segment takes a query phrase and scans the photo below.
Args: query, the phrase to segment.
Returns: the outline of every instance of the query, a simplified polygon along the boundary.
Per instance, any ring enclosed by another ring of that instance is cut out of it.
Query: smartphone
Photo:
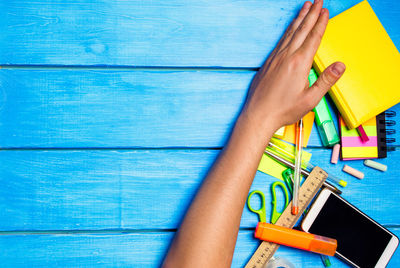
[[[399,239],[393,234],[373,220],[347,201],[330,190],[325,188],[319,194],[302,223],[301,227],[304,231],[336,239],[338,243],[336,255],[355,267],[385,267],[394,253],[399,243]]]

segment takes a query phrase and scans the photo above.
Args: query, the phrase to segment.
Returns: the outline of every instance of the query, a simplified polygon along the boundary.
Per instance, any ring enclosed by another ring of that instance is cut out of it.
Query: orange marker
[[[255,237],[262,240],[271,242],[283,245],[297,248],[322,254],[332,256],[335,254],[337,246],[337,240],[300,231],[295,230],[288,228],[267,223],[259,222],[256,228],[255,233]]]

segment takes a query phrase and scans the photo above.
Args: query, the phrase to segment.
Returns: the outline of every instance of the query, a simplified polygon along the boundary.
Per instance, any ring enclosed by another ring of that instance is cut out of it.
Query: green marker
[[[325,96],[324,96],[319,103],[313,110],[315,113],[315,118],[317,125],[318,131],[320,135],[322,142],[325,147],[330,147],[334,145],[340,141],[339,137],[337,132],[330,112],[327,104]],[[309,79],[310,86],[314,84],[318,77],[314,69],[311,69],[309,75],[308,79]]]
[[[330,267],[331,265],[331,264],[330,260],[328,256],[320,254],[322,255],[320,255],[322,260],[322,261],[324,265],[324,267]]]

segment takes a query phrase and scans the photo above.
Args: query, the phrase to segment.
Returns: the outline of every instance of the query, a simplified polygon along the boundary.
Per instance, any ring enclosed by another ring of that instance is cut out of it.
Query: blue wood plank
[[[147,229],[151,228],[168,229],[177,227],[208,169],[217,156],[218,150],[65,150],[42,151],[38,150],[24,150],[22,151],[0,151],[0,209],[0,231],[27,230],[91,230],[114,229]],[[400,224],[400,212],[398,180],[400,155],[399,151],[392,153],[388,159],[382,160],[390,167],[385,174],[362,166],[361,161],[353,162],[352,166],[366,173],[366,178],[360,181],[340,171],[343,162],[335,166],[328,164],[330,157],[330,150],[312,149],[314,163],[347,180],[349,185],[344,190],[343,196],[381,224]],[[266,192],[267,218],[269,218],[271,197],[269,193],[269,186],[275,179],[258,171],[252,188]],[[255,214],[249,212],[246,206],[242,215],[241,227],[255,227],[258,220]]]
[[[152,233],[141,232],[128,234],[119,233],[111,234],[66,234],[10,235],[0,235],[0,260],[3,267],[93,267],[158,267],[164,257],[174,233],[168,233],[156,232]],[[239,231],[238,239],[233,260],[232,267],[243,267],[257,247],[259,242],[253,236],[253,231]],[[274,256],[286,258],[297,267],[323,267],[320,256],[316,254],[281,246]],[[397,251],[387,267],[398,267],[400,263],[400,255]],[[330,257],[333,267],[349,267],[344,263],[335,257]],[[395,234],[400,235],[400,228],[389,228]]]
[[[245,99],[247,91],[255,72],[251,71],[224,71],[124,70],[28,69],[1,69],[0,74],[0,147],[115,147],[223,147],[226,140]],[[312,146],[322,146],[315,126],[308,145]],[[400,145],[400,131],[397,131],[395,144]],[[400,104],[393,108],[400,115]]]
[[[295,16],[304,0],[288,0],[266,1],[259,0],[243,1],[217,0],[213,1],[199,0],[149,1],[99,0],[95,1],[89,0],[72,1],[58,0],[16,0],[0,2],[0,30],[2,34],[0,41],[0,64],[100,65],[165,66],[205,66],[258,67],[274,47],[291,19]],[[400,24],[398,18],[400,14],[400,5],[399,1],[379,0],[370,0],[371,4],[396,45],[400,48]],[[326,0],[326,6],[334,16],[361,1],[357,0],[340,1]]]
[[[1,88],[0,133],[1,147],[175,147],[222,147],[233,123],[239,112],[254,72],[170,71],[94,70],[4,70],[0,71]]]

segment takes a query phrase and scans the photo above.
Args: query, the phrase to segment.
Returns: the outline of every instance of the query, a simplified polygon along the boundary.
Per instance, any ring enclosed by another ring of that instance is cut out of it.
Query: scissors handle
[[[255,190],[250,193],[247,201],[247,205],[250,211],[251,211],[259,215],[260,222],[266,222],[266,213],[265,202],[265,198],[264,194],[260,191],[259,190]],[[250,203],[251,198],[254,194],[258,194],[259,195],[261,200],[261,204],[260,208],[256,210],[252,208],[251,204]]]
[[[290,168],[289,168],[284,171],[283,171],[282,175],[283,179],[285,182],[286,186],[290,193],[291,195],[293,192],[293,170]]]
[[[289,198],[287,188],[286,188],[284,183],[280,181],[276,181],[271,185],[272,197],[272,207],[273,205],[271,216],[271,223],[273,224],[277,223],[276,222],[283,212],[288,205],[289,203]],[[276,187],[278,187],[278,186],[281,188],[285,196],[285,205],[282,211],[280,212],[277,211],[277,206],[276,191]]]

